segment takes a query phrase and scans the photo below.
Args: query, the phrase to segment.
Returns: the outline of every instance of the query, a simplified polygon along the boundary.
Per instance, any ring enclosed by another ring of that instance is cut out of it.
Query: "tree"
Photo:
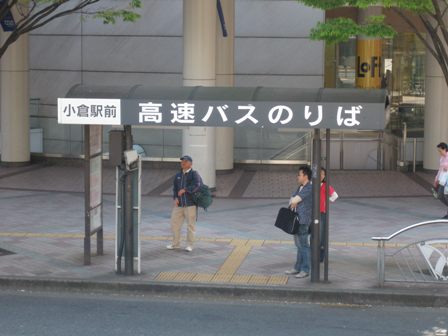
[[[305,5],[324,10],[334,9],[348,6],[363,9],[373,6],[382,6],[385,8],[389,8],[400,16],[412,29],[428,50],[438,62],[444,75],[445,80],[448,86],[448,0],[297,0]],[[348,40],[351,36],[362,35],[374,37],[390,38],[394,36],[395,32],[392,27],[385,23],[385,16],[381,15],[379,16],[371,16],[367,22],[363,23],[359,23],[355,22],[349,18],[340,17],[329,20],[324,23],[319,23],[311,30],[311,38],[317,40],[324,40],[330,43],[336,43]],[[421,21],[429,39],[421,32],[410,18],[410,14],[416,15]]]
[[[3,25],[9,26],[6,29],[10,32],[0,44],[0,58],[3,56],[9,46],[15,42],[20,36],[41,27],[58,18],[69,15],[76,12],[83,11],[83,13],[94,17],[103,20],[104,23],[115,23],[119,17],[124,21],[134,21],[141,16],[134,11],[141,7],[141,0],[126,0],[125,5],[120,8],[102,8],[86,12],[82,10],[93,7],[96,4],[100,5],[102,0],[0,0],[0,19]]]

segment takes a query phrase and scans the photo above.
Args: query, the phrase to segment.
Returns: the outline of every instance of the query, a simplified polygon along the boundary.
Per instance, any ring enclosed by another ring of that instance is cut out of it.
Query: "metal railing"
[[[383,287],[386,282],[408,282],[421,283],[434,282],[448,284],[448,238],[434,238],[416,241],[411,243],[403,244],[398,243],[390,244],[390,248],[395,247],[394,251],[387,254],[386,247],[386,243],[398,236],[411,230],[432,225],[444,225],[448,226],[448,220],[435,220],[422,222],[405,227],[388,236],[380,237],[372,237],[371,239],[378,242],[377,255],[378,286]],[[390,277],[386,279],[386,266],[388,266]]]
[[[414,128],[409,128],[407,123],[403,121],[402,126],[402,137],[398,138],[397,149],[398,156],[397,157],[397,167],[412,167],[412,172],[416,173],[416,168],[417,162],[422,164],[421,152],[419,152],[420,156],[418,159],[418,155],[417,150],[418,142],[421,143],[423,137],[415,138],[415,132],[419,130]],[[412,145],[412,151],[410,154],[407,147]],[[409,137],[409,130],[414,134],[414,137]]]
[[[311,132],[307,132],[287,145],[277,152],[270,157],[271,160],[289,160],[294,157],[299,153],[303,151],[309,151],[309,144],[311,136]],[[305,157],[308,157],[308,154],[305,154]]]

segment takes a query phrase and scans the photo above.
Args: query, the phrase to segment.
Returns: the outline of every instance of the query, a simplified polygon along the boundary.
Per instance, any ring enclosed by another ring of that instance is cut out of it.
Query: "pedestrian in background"
[[[311,178],[312,174],[311,169],[307,166],[301,166],[297,176],[297,181],[299,186],[290,199],[289,208],[297,212],[299,220],[299,228],[298,233],[294,235],[294,241],[297,248],[297,253],[296,262],[293,269],[284,272],[289,275],[295,275],[296,278],[303,278],[308,277],[310,270],[310,265],[311,259],[310,252],[310,240],[309,229],[312,219],[312,191]]]
[[[173,183],[173,198],[174,202],[171,217],[171,227],[173,235],[172,243],[166,246],[167,249],[171,250],[180,248],[181,238],[181,229],[185,220],[187,220],[187,245],[185,251],[192,252],[195,238],[195,229],[197,217],[197,207],[193,201],[192,195],[200,189],[202,182],[200,175],[192,169],[192,157],[185,155],[180,158],[181,171],[175,175]]]
[[[327,223],[326,198],[326,169],[322,167],[321,169],[320,178],[321,185],[320,190],[320,249],[320,262],[324,262],[325,252],[325,238],[326,240],[325,231]],[[330,184],[329,187],[329,199],[332,203],[338,198],[338,195],[334,189]]]
[[[434,189],[437,194],[437,198],[444,204],[448,207],[448,202],[445,195],[444,190],[447,183],[448,175],[448,152],[447,154],[448,146],[446,143],[442,142],[437,145],[437,149],[440,155],[439,167],[438,172],[435,178],[434,183]],[[444,219],[448,219],[448,211],[442,218]]]

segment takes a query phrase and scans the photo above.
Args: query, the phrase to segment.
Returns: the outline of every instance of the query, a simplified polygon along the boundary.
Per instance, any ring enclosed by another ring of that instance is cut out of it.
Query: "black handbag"
[[[285,232],[293,235],[298,233],[299,227],[299,221],[298,214],[290,209],[288,208],[280,208],[275,222],[275,227],[279,228]]]

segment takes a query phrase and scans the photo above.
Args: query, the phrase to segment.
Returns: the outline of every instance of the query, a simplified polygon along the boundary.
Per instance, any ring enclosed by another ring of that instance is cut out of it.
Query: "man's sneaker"
[[[185,249],[185,251],[190,252],[192,252],[193,248],[191,246],[187,246]]]
[[[294,269],[291,269],[284,272],[286,273],[284,274],[293,275],[300,273],[298,271]]]
[[[309,273],[302,271],[300,272],[294,276],[296,277],[294,278],[304,278],[309,276]]]
[[[173,244],[170,244],[165,247],[169,250],[179,249],[177,248],[180,248],[173,245]]]

